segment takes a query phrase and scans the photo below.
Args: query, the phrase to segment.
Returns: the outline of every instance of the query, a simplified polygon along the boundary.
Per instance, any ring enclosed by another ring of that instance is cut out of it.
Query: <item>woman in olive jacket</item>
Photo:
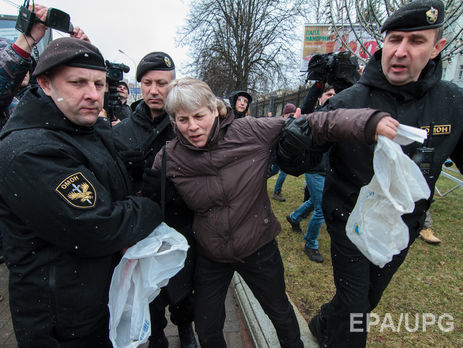
[[[272,211],[267,191],[266,176],[272,150],[280,139],[286,120],[282,118],[254,118],[250,117],[235,119],[232,111],[227,109],[221,100],[215,97],[208,85],[201,81],[185,77],[169,84],[166,102],[166,108],[178,137],[166,145],[164,154],[166,158],[166,174],[186,203],[194,212],[194,235],[198,243],[198,255],[195,274],[195,325],[202,347],[227,347],[222,333],[225,317],[225,296],[234,271],[238,272],[249,286],[274,325],[282,347],[303,347],[294,311],[285,293],[284,272],[283,265],[275,238],[282,228]],[[300,141],[305,146],[326,140],[347,139],[368,143],[374,142],[376,133],[386,135],[393,132],[398,123],[384,113],[368,109],[354,110],[338,110],[307,115],[299,120],[291,120],[292,126],[303,126]],[[163,151],[159,151],[153,165],[154,170],[161,171]],[[279,146],[292,146],[291,139],[282,139]]]

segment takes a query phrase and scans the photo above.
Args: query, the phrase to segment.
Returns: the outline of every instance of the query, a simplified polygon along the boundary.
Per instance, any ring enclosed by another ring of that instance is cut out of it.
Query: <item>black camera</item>
[[[45,21],[40,20],[35,13],[31,11],[25,6],[21,6],[18,15],[15,28],[26,35],[30,34],[31,28],[34,23],[42,23],[51,28],[71,34],[73,33],[73,27],[70,22],[70,18],[69,14],[57,9],[53,8],[49,8],[47,12],[47,16]]]
[[[307,72],[306,83],[310,80],[322,81],[327,82],[335,88],[336,93],[337,93],[346,88],[351,86],[359,80],[360,76],[358,63],[356,57],[351,55],[351,53],[347,51],[343,51],[341,52],[323,54],[317,54],[313,56],[309,62]]]
[[[119,118],[121,111],[122,107],[122,103],[117,89],[119,82],[123,80],[123,73],[127,73],[131,70],[127,65],[120,63],[113,63],[106,60],[105,62],[107,69],[106,78],[108,86],[108,90],[105,94],[104,103],[104,109],[106,110],[107,116],[111,122]]]

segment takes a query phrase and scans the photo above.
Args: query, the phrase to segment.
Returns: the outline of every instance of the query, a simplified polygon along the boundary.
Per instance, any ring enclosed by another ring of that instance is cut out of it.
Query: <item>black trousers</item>
[[[170,318],[172,323],[177,326],[185,326],[190,324],[193,322],[194,318],[193,295],[187,296],[176,304],[170,303],[166,287],[162,288],[160,293],[150,304],[151,335],[150,340],[156,341],[159,337],[163,335],[163,331],[167,324],[167,320],[165,316],[165,310],[166,306],[169,306]]]
[[[32,332],[19,331],[15,331],[18,347],[23,348],[79,348],[83,347],[106,348],[112,348],[113,346],[109,338],[109,311],[95,326],[91,332],[85,335],[75,335],[79,337],[72,339],[64,338],[59,334],[55,328],[46,327],[45,325]]]
[[[381,268],[368,261],[346,235],[345,228],[345,222],[326,214],[325,219],[331,239],[331,251],[334,281],[336,288],[336,293],[332,300],[321,307],[321,316],[323,329],[327,336],[324,342],[320,342],[320,347],[339,347],[354,348],[366,346],[367,332],[367,314],[373,310],[378,304],[384,291],[399,267],[404,261],[410,246],[418,235],[424,222],[425,214],[407,214],[402,217],[409,229],[409,245],[397,255],[387,264]],[[425,211],[423,207],[417,210]]]
[[[240,263],[222,263],[216,262],[199,255],[196,262],[195,281],[195,327],[200,341],[201,347],[206,348],[210,347],[215,348],[226,347],[223,331],[225,319],[225,299],[230,282],[235,271],[239,273],[248,285],[275,327],[282,348],[303,347],[298,324],[294,311],[285,292],[284,271],[283,265],[277,244],[275,240],[267,244]]]

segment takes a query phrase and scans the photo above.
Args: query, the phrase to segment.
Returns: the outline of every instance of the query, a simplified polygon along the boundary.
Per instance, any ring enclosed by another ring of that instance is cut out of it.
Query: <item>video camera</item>
[[[53,8],[48,8],[46,19],[45,21],[40,20],[35,13],[28,9],[29,5],[29,1],[25,1],[23,6],[21,6],[18,15],[15,28],[19,31],[27,35],[30,34],[31,29],[34,23],[42,23],[51,28],[71,34],[73,33],[73,26],[70,22],[70,18],[69,14],[57,9]]]
[[[317,54],[313,56],[309,62],[307,72],[306,83],[310,80],[322,81],[327,82],[334,87],[336,94],[342,90],[351,86],[359,80],[360,76],[358,63],[356,57],[351,55],[351,53],[347,51],[341,51],[343,52],[338,52],[323,54]]]
[[[106,111],[108,118],[111,122],[119,118],[120,112],[121,114],[122,104],[117,89],[119,82],[123,80],[123,73],[127,73],[131,70],[127,65],[120,63],[113,63],[106,60],[105,63],[107,68],[106,79],[108,86],[108,90],[105,94],[104,101],[104,108]]]

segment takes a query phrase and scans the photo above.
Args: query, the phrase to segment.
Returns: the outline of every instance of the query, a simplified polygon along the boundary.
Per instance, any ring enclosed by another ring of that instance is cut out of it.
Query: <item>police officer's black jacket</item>
[[[123,103],[125,104],[122,104],[120,109],[117,115],[116,116],[118,119],[122,121],[123,120],[131,117],[132,113],[132,109],[130,107],[127,103]]]
[[[381,69],[381,51],[377,51],[370,60],[365,69],[364,73],[358,83],[329,99],[326,107],[321,110],[344,108],[355,108],[368,107],[389,113],[402,124],[422,128],[428,128],[434,121],[434,133],[428,146],[435,148],[432,166],[432,174],[427,180],[432,193],[444,161],[450,157],[462,172],[463,166],[463,90],[452,83],[441,80],[442,70],[439,56],[429,62],[423,71],[418,81],[402,86],[393,86],[388,83]],[[334,217],[346,221],[356,202],[360,188],[369,183],[374,173],[372,162],[374,150],[374,145],[366,145],[353,142],[342,142],[331,145],[330,160],[331,170],[326,179],[323,200],[324,214],[334,214]],[[403,147],[404,152],[409,156],[413,156],[420,144],[416,143]],[[426,203],[421,210],[414,213],[424,215],[424,210],[428,207]]]
[[[25,95],[0,134],[0,229],[3,233],[5,257],[10,273],[10,305],[16,334],[21,343],[42,347],[52,346],[46,337],[53,334],[64,340],[88,335],[108,317],[108,291],[113,270],[120,258],[120,251],[148,235],[160,222],[160,210],[157,204],[144,197],[129,196],[130,189],[126,171],[116,154],[108,121],[100,118],[93,127],[81,127],[70,122],[41,90],[33,89]]]
[[[154,161],[155,156],[164,145],[175,137],[175,133],[169,120],[169,115],[165,113],[157,117],[153,121],[149,110],[144,101],[142,101],[137,106],[132,116],[122,121],[113,128],[114,140],[119,151],[123,150],[142,151],[145,157],[145,167],[150,169]]]

